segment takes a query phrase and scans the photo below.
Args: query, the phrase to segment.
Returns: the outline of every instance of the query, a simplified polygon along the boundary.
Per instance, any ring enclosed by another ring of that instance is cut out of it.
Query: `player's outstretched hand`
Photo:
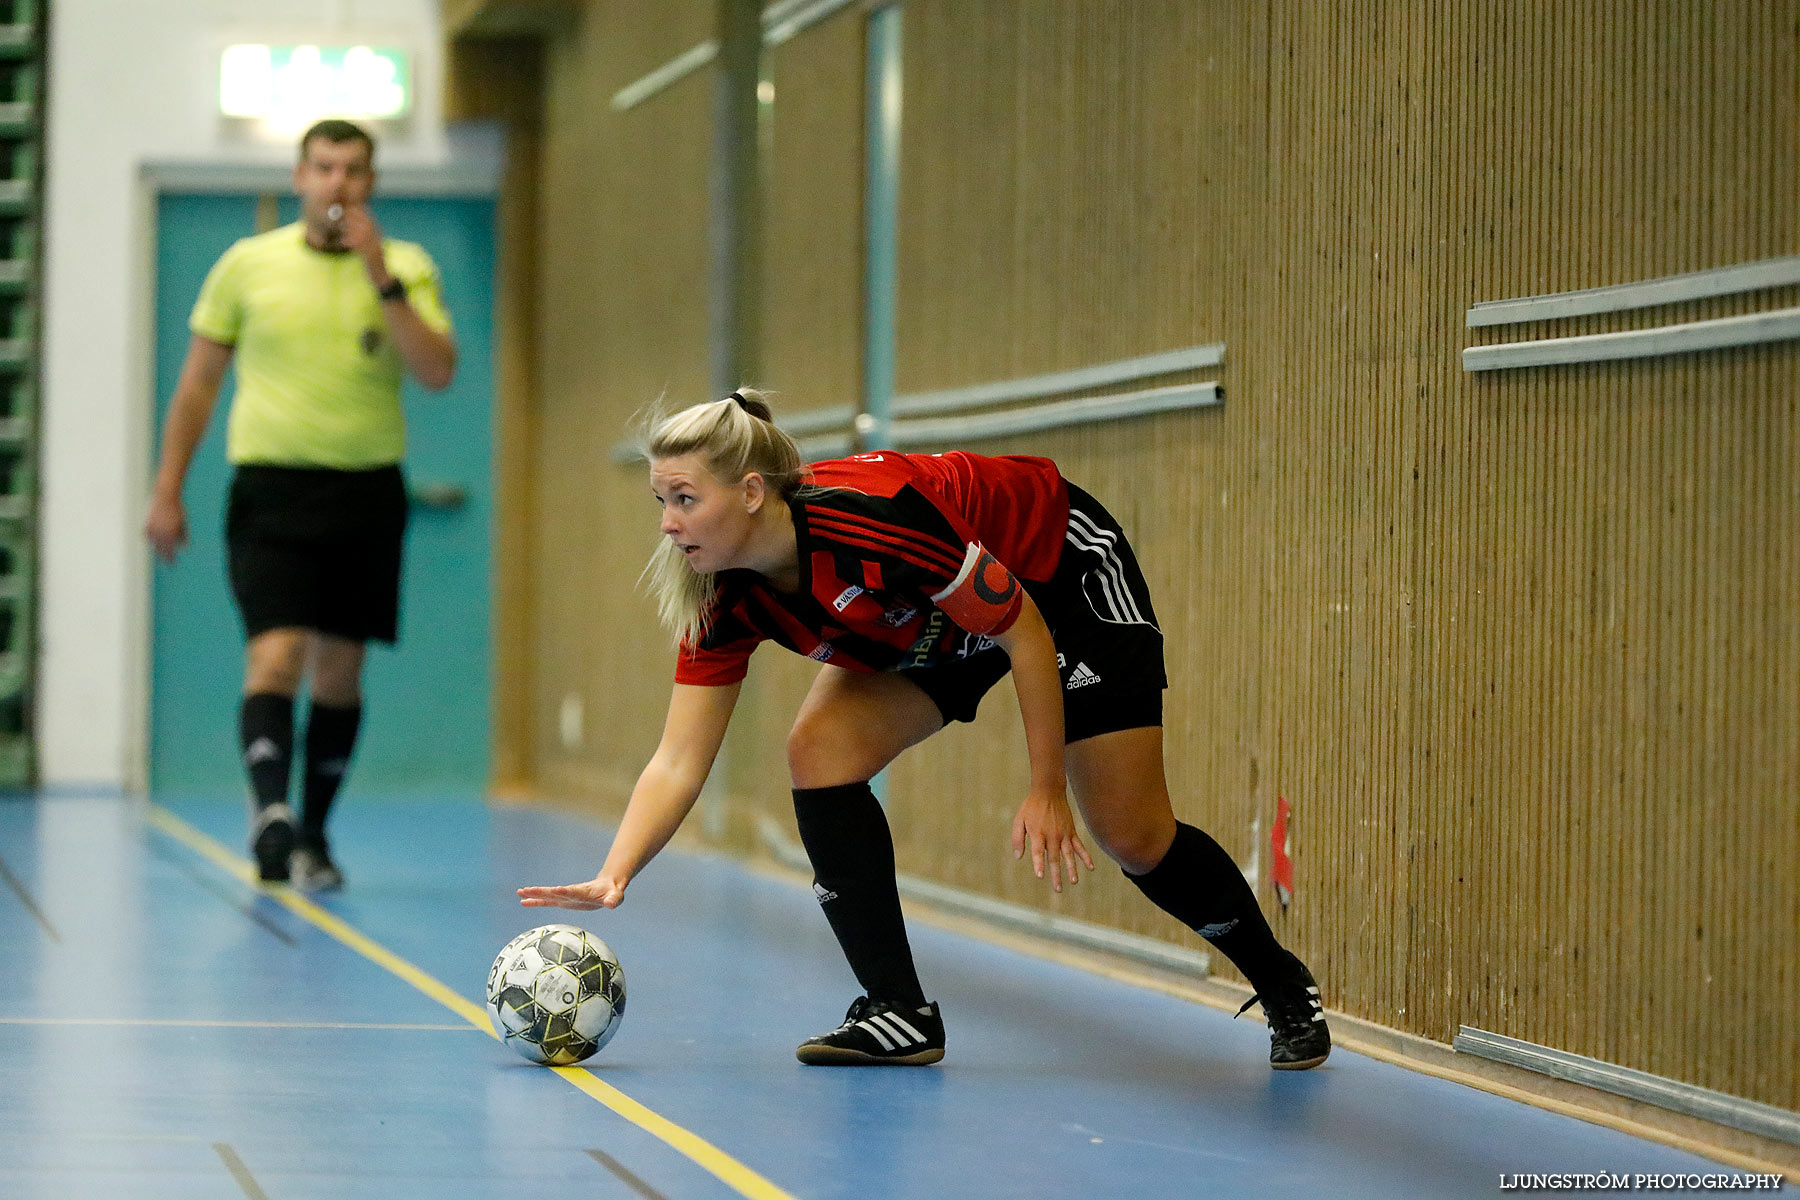
[[[1076,831],[1074,818],[1065,797],[1033,792],[1024,802],[1015,817],[1012,829],[1012,844],[1016,860],[1029,848],[1035,876],[1042,879],[1048,862],[1053,891],[1062,891],[1062,871],[1066,870],[1069,883],[1073,885],[1079,882],[1077,859],[1092,872],[1096,866]]]
[[[623,882],[602,875],[585,883],[561,886],[533,886],[516,889],[521,905],[529,907],[558,907],[586,911],[600,908],[615,909],[622,901],[625,889]]]

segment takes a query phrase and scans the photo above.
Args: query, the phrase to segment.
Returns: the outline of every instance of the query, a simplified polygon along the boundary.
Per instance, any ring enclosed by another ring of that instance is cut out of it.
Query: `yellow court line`
[[[492,1029],[486,1011],[291,888],[261,884],[249,862],[161,806],[149,805],[149,821],[158,829],[198,853],[246,885],[257,888],[305,920],[461,1016],[465,1021],[498,1040]],[[750,1200],[792,1200],[796,1198],[702,1138],[659,1115],[580,1067],[559,1067],[555,1073],[626,1120],[670,1146]]]

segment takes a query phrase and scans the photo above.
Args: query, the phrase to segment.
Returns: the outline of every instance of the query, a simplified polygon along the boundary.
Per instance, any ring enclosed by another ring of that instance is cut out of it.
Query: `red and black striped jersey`
[[[933,665],[985,649],[1012,624],[1022,604],[1021,582],[1046,582],[1056,571],[1068,523],[1068,489],[1051,459],[1021,456],[989,457],[959,452],[916,456],[885,451],[813,464],[808,487],[789,501],[796,535],[802,585],[798,594],[779,593],[754,571],[721,571],[711,624],[696,643],[682,645],[677,661],[677,683],[723,686],[743,679],[754,647],[767,639],[821,662],[864,673]]]

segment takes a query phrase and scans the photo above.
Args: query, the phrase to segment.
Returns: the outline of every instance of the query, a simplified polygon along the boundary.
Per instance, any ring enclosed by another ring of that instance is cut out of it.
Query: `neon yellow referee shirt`
[[[389,334],[378,297],[358,253],[318,251],[306,245],[301,222],[237,241],[214,265],[203,284],[188,325],[193,334],[234,347],[237,388],[228,423],[227,458],[234,463],[364,469],[399,463],[405,451],[405,432],[401,401],[403,364]],[[406,284],[408,301],[428,328],[449,333],[436,265],[420,245],[388,238],[382,244],[389,273]]]

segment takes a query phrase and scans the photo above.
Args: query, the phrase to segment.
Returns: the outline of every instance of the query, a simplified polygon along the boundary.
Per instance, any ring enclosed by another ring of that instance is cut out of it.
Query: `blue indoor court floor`
[[[856,989],[808,889],[715,855],[665,851],[616,912],[577,914],[517,907],[515,886],[589,878],[603,857],[609,830],[562,812],[348,796],[333,823],[349,889],[313,904],[285,888],[257,889],[243,856],[241,803],[59,795],[0,800],[0,929],[6,949],[0,1001],[0,1196],[8,1200],[550,1197],[1055,1198],[1257,1197],[1332,1200],[1496,1196],[1505,1176],[1537,1172],[1732,1173],[1715,1161],[1343,1050],[1315,1072],[1271,1073],[1264,1026],[1192,1002],[914,921],[913,939],[928,989],[947,1015],[949,1057],[937,1068],[807,1068],[792,1057],[796,1042],[837,1022]],[[580,924],[604,936],[626,967],[630,1001],[619,1035],[586,1067],[558,1072],[526,1063],[486,1033],[481,991],[492,955],[516,932],[557,920]]]

